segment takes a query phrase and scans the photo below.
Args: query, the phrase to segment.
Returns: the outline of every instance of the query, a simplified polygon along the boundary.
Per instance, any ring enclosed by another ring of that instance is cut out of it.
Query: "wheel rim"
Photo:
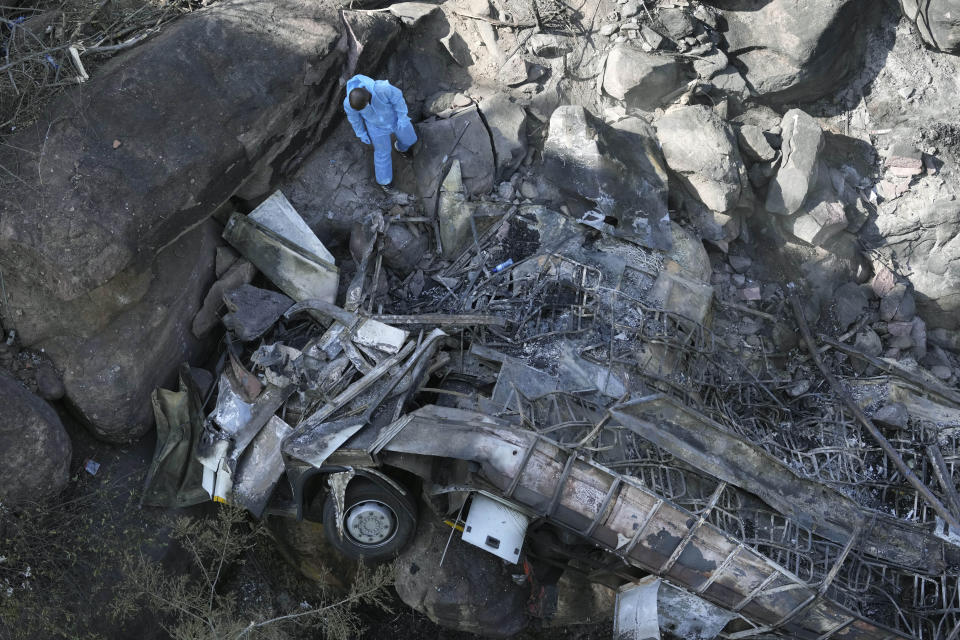
[[[385,545],[393,539],[397,531],[397,517],[393,510],[387,505],[379,501],[371,500],[366,500],[351,506],[345,515],[345,529],[354,542],[364,547],[377,547]]]

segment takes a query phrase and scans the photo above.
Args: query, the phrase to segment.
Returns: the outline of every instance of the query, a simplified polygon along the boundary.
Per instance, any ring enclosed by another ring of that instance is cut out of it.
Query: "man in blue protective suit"
[[[349,79],[346,86],[347,94],[343,104],[347,117],[357,136],[363,143],[374,147],[375,174],[377,183],[383,187],[391,188],[393,180],[391,149],[391,134],[397,135],[394,146],[399,153],[409,157],[411,147],[417,142],[417,136],[408,116],[408,110],[401,91],[385,80],[375,80],[363,75],[356,75]]]

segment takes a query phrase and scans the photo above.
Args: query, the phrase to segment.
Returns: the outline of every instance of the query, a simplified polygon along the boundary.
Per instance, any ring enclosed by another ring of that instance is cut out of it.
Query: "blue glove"
[[[364,134],[358,136],[359,138],[364,144],[369,145],[371,144],[371,140],[368,134],[364,133]]]

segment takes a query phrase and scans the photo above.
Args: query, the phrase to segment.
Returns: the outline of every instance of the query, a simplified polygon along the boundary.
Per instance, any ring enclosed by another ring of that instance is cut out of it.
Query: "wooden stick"
[[[867,354],[857,349],[829,337],[821,336],[821,340],[832,347],[851,356],[857,357],[882,370],[902,378],[910,383],[955,405],[960,407],[960,393],[942,384],[927,380],[901,367],[895,366],[886,361]]]
[[[923,497],[950,528],[950,532],[954,534],[960,533],[960,522],[916,475],[905,463],[900,455],[874,424],[850,397],[821,359],[814,339],[804,317],[797,295],[792,295],[789,300],[807,347],[808,352],[834,392],[858,421],[883,450],[910,485]]]

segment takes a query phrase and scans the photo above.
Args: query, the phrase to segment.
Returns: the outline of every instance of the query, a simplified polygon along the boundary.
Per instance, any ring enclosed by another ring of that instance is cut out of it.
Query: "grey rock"
[[[744,101],[753,96],[754,93],[741,73],[734,66],[730,65],[722,69],[711,76],[709,82],[716,90],[731,97]]]
[[[712,46],[708,51],[706,51],[694,58],[693,65],[695,71],[699,78],[705,81],[709,81],[722,72],[726,70],[735,75],[739,75],[739,73],[735,68],[728,66],[729,60],[725,53],[720,49]],[[728,84],[724,89],[730,88]]]
[[[599,33],[603,36],[611,36],[617,32],[620,28],[620,25],[616,23],[609,23],[602,26]]]
[[[629,44],[615,45],[608,55],[603,78],[603,89],[608,95],[625,102],[628,107],[650,111],[662,105],[664,98],[686,84],[686,79],[683,65],[674,58],[645,52]]]
[[[140,437],[152,427],[154,420],[152,408],[147,399],[156,387],[173,385],[179,365],[185,361],[197,361],[206,357],[212,345],[195,338],[191,330],[193,318],[213,280],[216,247],[220,242],[221,226],[212,220],[207,220],[158,253],[151,266],[142,296],[111,319],[101,331],[82,341],[57,340],[46,349],[63,375],[67,403],[96,437],[109,442],[128,442]]]
[[[834,293],[836,319],[840,330],[845,331],[856,322],[865,311],[868,305],[868,298],[864,290],[856,282],[849,282],[840,286]]]
[[[712,242],[722,250],[726,251],[730,242],[739,237],[742,227],[739,215],[712,211],[692,195],[680,194],[676,197],[682,201],[682,206],[690,222],[701,239]]]
[[[497,195],[502,199],[506,201],[510,201],[513,199],[515,192],[513,185],[509,181],[505,181],[500,183],[497,188]]]
[[[768,163],[756,163],[750,166],[747,172],[750,183],[755,189],[760,189],[767,185],[776,173],[776,168],[774,163],[766,162]]]
[[[602,215],[615,219],[618,225],[610,231],[618,236],[649,247],[667,249],[673,244],[667,205],[667,178],[663,156],[658,146],[653,129],[644,121],[637,118],[628,118],[611,127],[594,116],[581,106],[560,106],[551,115],[541,174],[562,193],[593,201]]]
[[[293,300],[278,292],[258,288],[251,285],[245,284],[225,293],[222,299],[229,312],[223,316],[223,325],[241,341],[247,342],[257,339],[273,326],[287,309],[293,305]]]
[[[749,269],[752,264],[752,259],[746,256],[732,254],[728,256],[728,262],[735,272],[743,274]]]
[[[624,3],[621,8],[621,14],[624,19],[631,18],[639,14],[641,9],[639,0],[628,0],[628,2]]]
[[[873,416],[873,420],[881,425],[896,429],[904,429],[908,426],[909,414],[906,406],[901,403],[890,403],[882,407],[875,412]]]
[[[413,271],[429,249],[429,241],[426,235],[415,232],[415,228],[403,224],[393,223],[386,229],[382,256],[385,265],[405,276]]]
[[[955,54],[960,53],[960,23],[957,18],[960,14],[960,1],[956,0],[900,0],[904,15],[915,24],[921,36],[926,43],[937,50]]]
[[[220,322],[218,312],[222,305],[223,294],[240,286],[251,282],[258,271],[251,263],[244,259],[239,259],[211,286],[205,297],[201,307],[194,316],[191,328],[193,335],[199,339],[206,337]]]
[[[641,25],[640,36],[645,43],[653,50],[659,49],[663,46],[665,39],[662,35],[647,25]]]
[[[895,349],[900,352],[913,348],[915,344],[911,336],[905,335],[894,336],[889,339],[888,344],[889,348]]]
[[[936,377],[942,380],[948,380],[952,377],[953,373],[951,368],[943,365],[935,365],[930,368],[930,372]]]
[[[558,58],[573,50],[573,45],[569,37],[538,33],[529,38],[526,45],[529,51],[534,55],[545,58]]]
[[[926,323],[920,317],[914,316],[911,322],[911,331],[910,336],[914,344],[912,354],[915,359],[919,361],[926,357],[927,353],[927,332]]]
[[[831,200],[820,199],[811,207],[804,206],[804,210],[791,217],[784,220],[784,226],[796,237],[804,241],[817,246],[823,246],[832,238],[845,230],[848,225],[843,205],[838,202]]]
[[[464,184],[468,196],[474,196],[491,192],[495,183],[496,167],[490,132],[484,123],[477,108],[472,106],[464,109],[445,119],[429,120],[418,124],[419,146],[413,162],[419,193],[423,195],[424,209],[431,215],[436,210],[438,179],[447,161],[459,160]]]
[[[885,165],[890,173],[895,176],[909,178],[923,173],[924,169],[922,154],[911,142],[901,140],[890,147],[885,161]]]
[[[798,211],[818,177],[818,155],[823,143],[823,133],[818,123],[809,115],[797,108],[787,112],[782,119],[783,139],[781,165],[775,179],[771,182],[765,206],[767,211],[783,215],[790,215]]]
[[[945,200],[929,202],[926,195],[911,195],[901,199],[893,206],[881,205],[874,224],[864,226],[860,233],[862,238],[888,261],[896,262],[916,293],[916,306],[920,313],[931,326],[953,330],[960,329],[960,201]]]
[[[61,378],[49,361],[43,360],[38,366],[35,373],[37,389],[37,394],[45,400],[52,401],[56,401],[63,398],[65,394],[65,387]]]
[[[727,212],[735,208],[740,199],[743,186],[741,182],[742,162],[732,128],[705,106],[684,106],[670,111],[655,123],[657,134],[668,166],[690,192],[712,211]]]
[[[493,140],[496,166],[496,180],[506,180],[522,164],[527,152],[526,111],[522,106],[511,101],[508,96],[499,93],[480,102],[479,108]]]
[[[395,588],[401,599],[409,606],[423,613],[435,623],[450,629],[479,634],[485,637],[506,638],[516,634],[527,626],[526,603],[529,596],[529,588],[518,585],[513,581],[511,567],[488,553],[457,539],[453,542],[442,567],[437,560],[443,553],[449,537],[449,530],[442,528],[437,518],[424,518],[413,544],[401,554],[397,561]]]
[[[763,131],[759,126],[747,124],[740,127],[737,131],[737,137],[740,149],[745,157],[754,162],[764,162],[771,161],[776,157],[777,153],[769,143]]]
[[[499,83],[508,87],[513,87],[521,85],[527,82],[528,78],[528,63],[521,55],[513,55],[501,65],[497,71],[496,78]]]
[[[674,40],[679,40],[691,35],[696,31],[696,22],[692,15],[686,9],[674,7],[660,7],[656,13],[660,23],[664,28],[669,37]]]
[[[765,132],[773,132],[780,133],[782,116],[770,107],[762,105],[755,105],[733,119],[733,122],[743,125],[752,125],[758,127]]]
[[[72,444],[57,414],[49,404],[29,391],[5,372],[0,371],[0,397],[3,401],[0,405],[0,502],[11,506],[27,500],[36,501],[58,494],[68,483]]]
[[[337,47],[345,20],[363,47],[351,72],[368,72],[399,30],[399,22],[388,14],[337,13],[336,8],[297,1],[281,3],[253,0],[243,5],[244,20],[238,20],[236,4],[227,3],[182,16],[156,36],[101,65],[82,92],[69,91],[52,103],[37,125],[7,139],[0,165],[20,167],[27,186],[12,195],[0,194],[0,262],[9,304],[5,310],[27,345],[45,349],[63,375],[68,402],[99,437],[120,441],[141,436],[154,423],[148,397],[154,387],[171,382],[180,362],[203,355],[206,346],[194,340],[189,326],[215,273],[216,236],[203,221],[234,194],[255,197],[304,159],[340,112],[342,96],[331,89],[346,70],[346,49]],[[248,30],[246,25],[270,21],[272,32]],[[205,43],[201,54],[183,56],[199,42]]]
[[[539,190],[534,182],[525,179],[521,184],[519,191],[521,196],[528,199],[536,199],[540,196]]]
[[[897,284],[886,296],[881,299],[879,312],[881,319],[888,321],[897,321],[906,322],[912,320],[916,310],[915,299],[913,295],[905,285],[901,284]]]
[[[857,65],[867,34],[862,24],[870,12],[871,3],[867,0],[710,0],[709,4],[719,9],[723,19],[720,27],[730,52],[735,52],[741,68],[747,69],[747,80],[763,98],[783,103],[811,101],[834,90]]]
[[[454,62],[460,66],[465,68],[473,65],[473,58],[470,51],[469,46],[460,34],[456,31],[451,30],[446,36],[439,38],[439,41]]]
[[[937,328],[928,332],[928,341],[933,344],[943,349],[957,353],[960,353],[960,331],[954,331],[942,328]]]
[[[469,106],[472,102],[471,98],[463,93],[455,92],[441,92],[430,96],[425,100],[424,107],[425,114],[433,115],[457,108],[463,108]]]
[[[856,334],[854,345],[855,348],[871,356],[878,356],[882,353],[883,349],[881,340],[879,336],[873,329],[868,328]]]
[[[388,8],[391,14],[398,18],[404,26],[410,27],[415,26],[429,16],[439,11],[439,5],[419,2],[400,2],[389,6]]]

